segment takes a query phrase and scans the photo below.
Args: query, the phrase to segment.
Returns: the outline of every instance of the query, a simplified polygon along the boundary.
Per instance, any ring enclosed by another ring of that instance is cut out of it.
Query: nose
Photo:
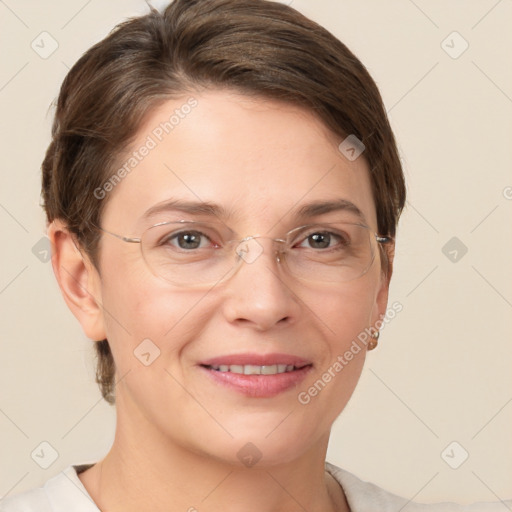
[[[269,239],[258,237],[243,240],[237,248],[237,252],[241,260],[238,267],[225,286],[225,298],[222,306],[224,315],[230,323],[243,324],[250,326],[257,330],[264,331],[278,325],[290,325],[299,318],[300,310],[300,304],[298,298],[292,289],[292,284],[280,267],[283,264],[279,262],[275,250],[280,248]]]

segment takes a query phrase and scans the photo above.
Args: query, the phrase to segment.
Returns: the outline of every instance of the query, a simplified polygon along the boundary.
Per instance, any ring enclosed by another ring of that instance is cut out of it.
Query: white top
[[[348,472],[327,462],[325,468],[341,485],[345,493],[351,512],[504,512],[504,510],[512,510],[512,500],[490,503],[476,503],[472,505],[458,505],[451,503],[442,503],[426,505],[413,503],[406,499],[387,492],[373,484],[365,482]],[[43,487],[30,490],[4,499],[0,501],[0,512],[101,512],[98,508],[79,479],[78,474],[93,464],[85,465],[72,465],[46,482]]]

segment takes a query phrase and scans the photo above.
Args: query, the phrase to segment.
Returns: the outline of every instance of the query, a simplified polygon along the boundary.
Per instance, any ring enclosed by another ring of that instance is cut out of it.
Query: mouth
[[[275,364],[273,365],[203,365],[205,368],[220,372],[229,372],[242,375],[274,375],[292,372],[299,370],[307,366],[312,366],[307,364],[299,365]]]
[[[237,355],[220,357],[201,363],[199,366],[213,382],[245,396],[255,398],[269,398],[297,387],[313,367],[312,363],[304,359],[284,354],[258,355],[252,354],[241,354]]]

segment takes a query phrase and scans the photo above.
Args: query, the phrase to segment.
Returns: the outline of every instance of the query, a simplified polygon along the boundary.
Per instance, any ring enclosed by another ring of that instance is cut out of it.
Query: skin
[[[221,285],[205,290],[178,288],[152,274],[142,258],[139,244],[127,244],[110,235],[102,235],[98,272],[77,249],[63,223],[57,220],[48,227],[53,246],[53,267],[67,304],[91,340],[109,339],[116,365],[116,400],[117,422],[114,445],[104,459],[79,476],[101,511],[184,510],[282,512],[296,510],[299,505],[310,512],[349,510],[341,487],[323,469],[331,426],[347,403],[361,374],[366,350],[361,350],[307,406],[299,403],[296,396],[314,383],[349,347],[358,334],[385,315],[390,273],[384,277],[378,255],[366,275],[344,284],[302,282],[282,271],[265,240],[263,253]],[[168,217],[168,213],[144,222],[140,218],[148,208],[172,198],[217,202],[233,215],[226,223],[241,237],[258,234],[276,237],[299,225],[293,211],[312,200],[348,199],[359,207],[373,231],[377,231],[375,207],[372,197],[367,163],[363,156],[350,163],[337,149],[341,139],[333,134],[309,111],[284,103],[246,97],[226,90],[212,90],[194,94],[199,103],[108,196],[102,227],[125,236],[139,237],[145,228]],[[314,366],[300,386],[270,398],[251,398],[214,383],[197,366],[200,361],[222,355],[248,352],[262,354],[277,352],[298,355],[311,361]],[[153,111],[141,126],[132,149],[140,147],[154,128],[187,100],[169,100]],[[132,352],[147,337],[160,348],[161,354],[150,366],[144,366]],[[239,462],[236,453],[249,441],[263,454],[261,460],[250,469]],[[312,220],[329,222],[337,214],[326,214]],[[193,219],[190,214],[177,213],[177,218]]]

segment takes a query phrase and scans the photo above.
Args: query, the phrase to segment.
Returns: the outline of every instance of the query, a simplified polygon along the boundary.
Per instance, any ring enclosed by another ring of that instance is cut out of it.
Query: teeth
[[[261,374],[268,375],[272,375],[277,373],[278,371],[277,365],[273,365],[271,366],[262,366],[261,369]]]
[[[250,375],[257,374],[257,375],[261,374],[261,370],[264,368],[260,366],[250,365],[245,365],[243,368],[243,373],[246,375]]]
[[[230,372],[238,374],[251,375],[274,375],[292,371],[298,369],[293,365],[278,364],[276,365],[265,366],[251,365],[211,365],[210,368],[217,371],[224,372]]]

